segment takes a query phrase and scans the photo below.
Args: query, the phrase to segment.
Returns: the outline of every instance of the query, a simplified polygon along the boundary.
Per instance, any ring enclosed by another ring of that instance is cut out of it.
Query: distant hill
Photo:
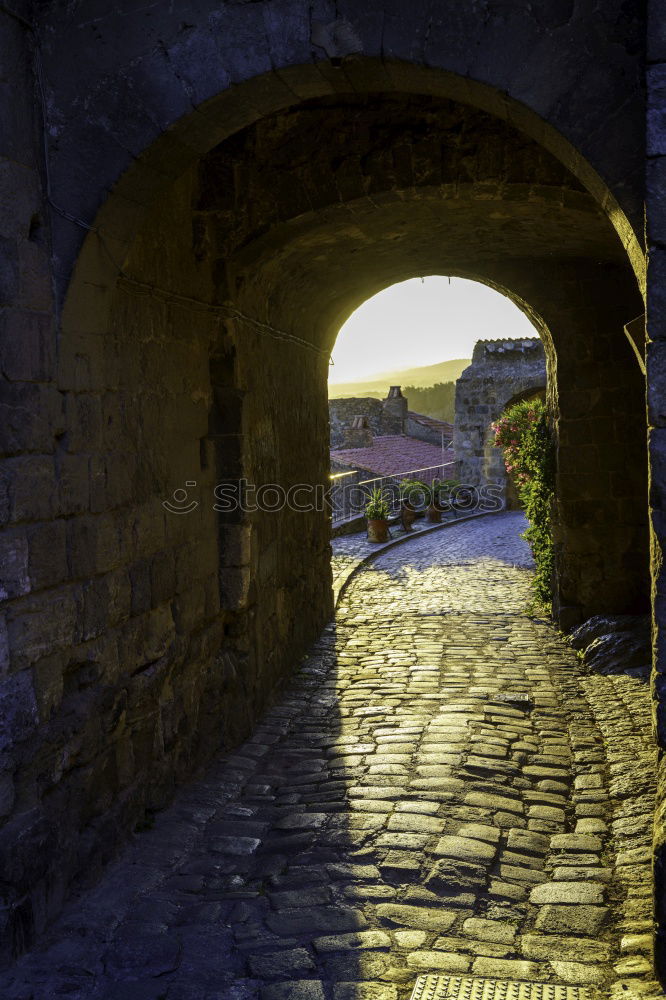
[[[455,381],[466,367],[471,363],[471,359],[456,359],[421,367],[378,373],[363,380],[341,383],[330,381],[328,390],[329,398],[338,398],[362,396],[373,396],[381,399],[386,396],[390,385],[429,387],[441,383]]]

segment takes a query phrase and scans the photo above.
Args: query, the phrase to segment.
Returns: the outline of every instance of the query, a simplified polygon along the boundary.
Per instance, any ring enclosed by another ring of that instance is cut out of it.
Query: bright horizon
[[[466,279],[434,275],[396,283],[368,299],[354,312],[340,329],[332,355],[333,363],[329,371],[329,383],[335,384],[361,380],[384,372],[425,366],[449,360],[471,358],[474,345],[478,340],[535,337],[538,333],[526,316],[510,299],[486,285]]]

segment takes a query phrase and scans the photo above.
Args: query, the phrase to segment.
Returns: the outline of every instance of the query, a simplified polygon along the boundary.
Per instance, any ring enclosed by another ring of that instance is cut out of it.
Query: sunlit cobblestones
[[[649,731],[649,689],[633,678],[582,677],[576,656],[548,623],[526,616],[531,563],[517,514],[503,514],[457,525],[386,552],[350,582],[332,622],[301,667],[290,689],[242,747],[217,761],[203,780],[187,789],[108,871],[102,883],[70,906],[49,940],[0,981],[0,995],[8,1000],[44,1000],[56,996],[112,1000],[404,1000],[420,972],[435,971],[588,985],[612,998],[662,995],[651,978],[649,850],[655,756]]]

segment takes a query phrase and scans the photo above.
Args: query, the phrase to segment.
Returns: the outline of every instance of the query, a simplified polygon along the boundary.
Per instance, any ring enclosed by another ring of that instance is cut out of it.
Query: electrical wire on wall
[[[216,314],[221,314],[249,325],[257,332],[281,341],[301,347],[329,360],[328,352],[314,344],[289,332],[282,330],[248,315],[235,307],[230,305],[210,303],[133,279],[118,268],[119,284],[127,289],[166,301],[197,308],[204,311]],[[101,235],[96,231],[103,243]]]

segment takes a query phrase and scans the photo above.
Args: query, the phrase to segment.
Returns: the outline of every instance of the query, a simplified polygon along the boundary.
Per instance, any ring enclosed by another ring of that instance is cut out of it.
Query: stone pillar
[[[648,452],[650,472],[649,508],[650,512],[653,633],[653,674],[652,679],[654,723],[660,754],[653,845],[656,937],[655,942],[655,967],[662,984],[666,983],[666,757],[663,752],[666,747],[666,569],[664,563],[666,544],[666,10],[660,0],[650,0],[648,7],[647,129],[646,210],[648,252],[646,366],[648,417]]]
[[[4,962],[39,934],[60,905],[67,880],[51,863],[52,855],[68,836],[63,826],[50,823],[40,789],[48,782],[51,793],[56,783],[43,759],[39,727],[45,727],[63,692],[62,674],[71,656],[74,635],[92,627],[88,605],[77,610],[71,586],[65,582],[77,555],[66,550],[68,504],[92,505],[92,466],[78,464],[62,439],[66,413],[76,419],[86,408],[80,397],[65,399],[55,382],[56,338],[52,309],[51,234],[42,183],[43,159],[42,121],[33,73],[33,42],[27,25],[3,7],[0,11],[0,57],[3,67],[0,149],[0,377],[3,413],[0,432],[3,531],[0,540],[3,587],[0,621],[0,703],[2,707],[3,751],[0,757],[0,854],[3,859],[3,883],[0,892],[1,925],[0,960]]]
[[[457,460],[457,477],[461,483],[477,486],[497,483],[506,489],[508,481],[501,450],[495,447],[491,424],[514,402],[535,395],[546,387],[546,366],[543,346],[539,338],[529,339],[478,341],[474,348],[472,364],[466,368],[456,383],[454,438],[454,449]]]
[[[557,349],[557,362],[549,392],[558,449],[554,529],[557,582],[553,613],[565,631],[595,614],[645,613],[649,604],[647,569],[649,558],[645,512],[647,504],[647,461],[645,439],[644,376],[622,326],[636,315],[636,298],[632,277],[623,277],[619,270],[613,280],[606,267],[591,266],[570,273],[568,288],[564,284],[560,311],[551,326]]]
[[[391,386],[388,394],[383,403],[381,429],[381,433],[385,435],[399,435],[405,433],[408,408],[408,401],[402,394],[400,386]]]

